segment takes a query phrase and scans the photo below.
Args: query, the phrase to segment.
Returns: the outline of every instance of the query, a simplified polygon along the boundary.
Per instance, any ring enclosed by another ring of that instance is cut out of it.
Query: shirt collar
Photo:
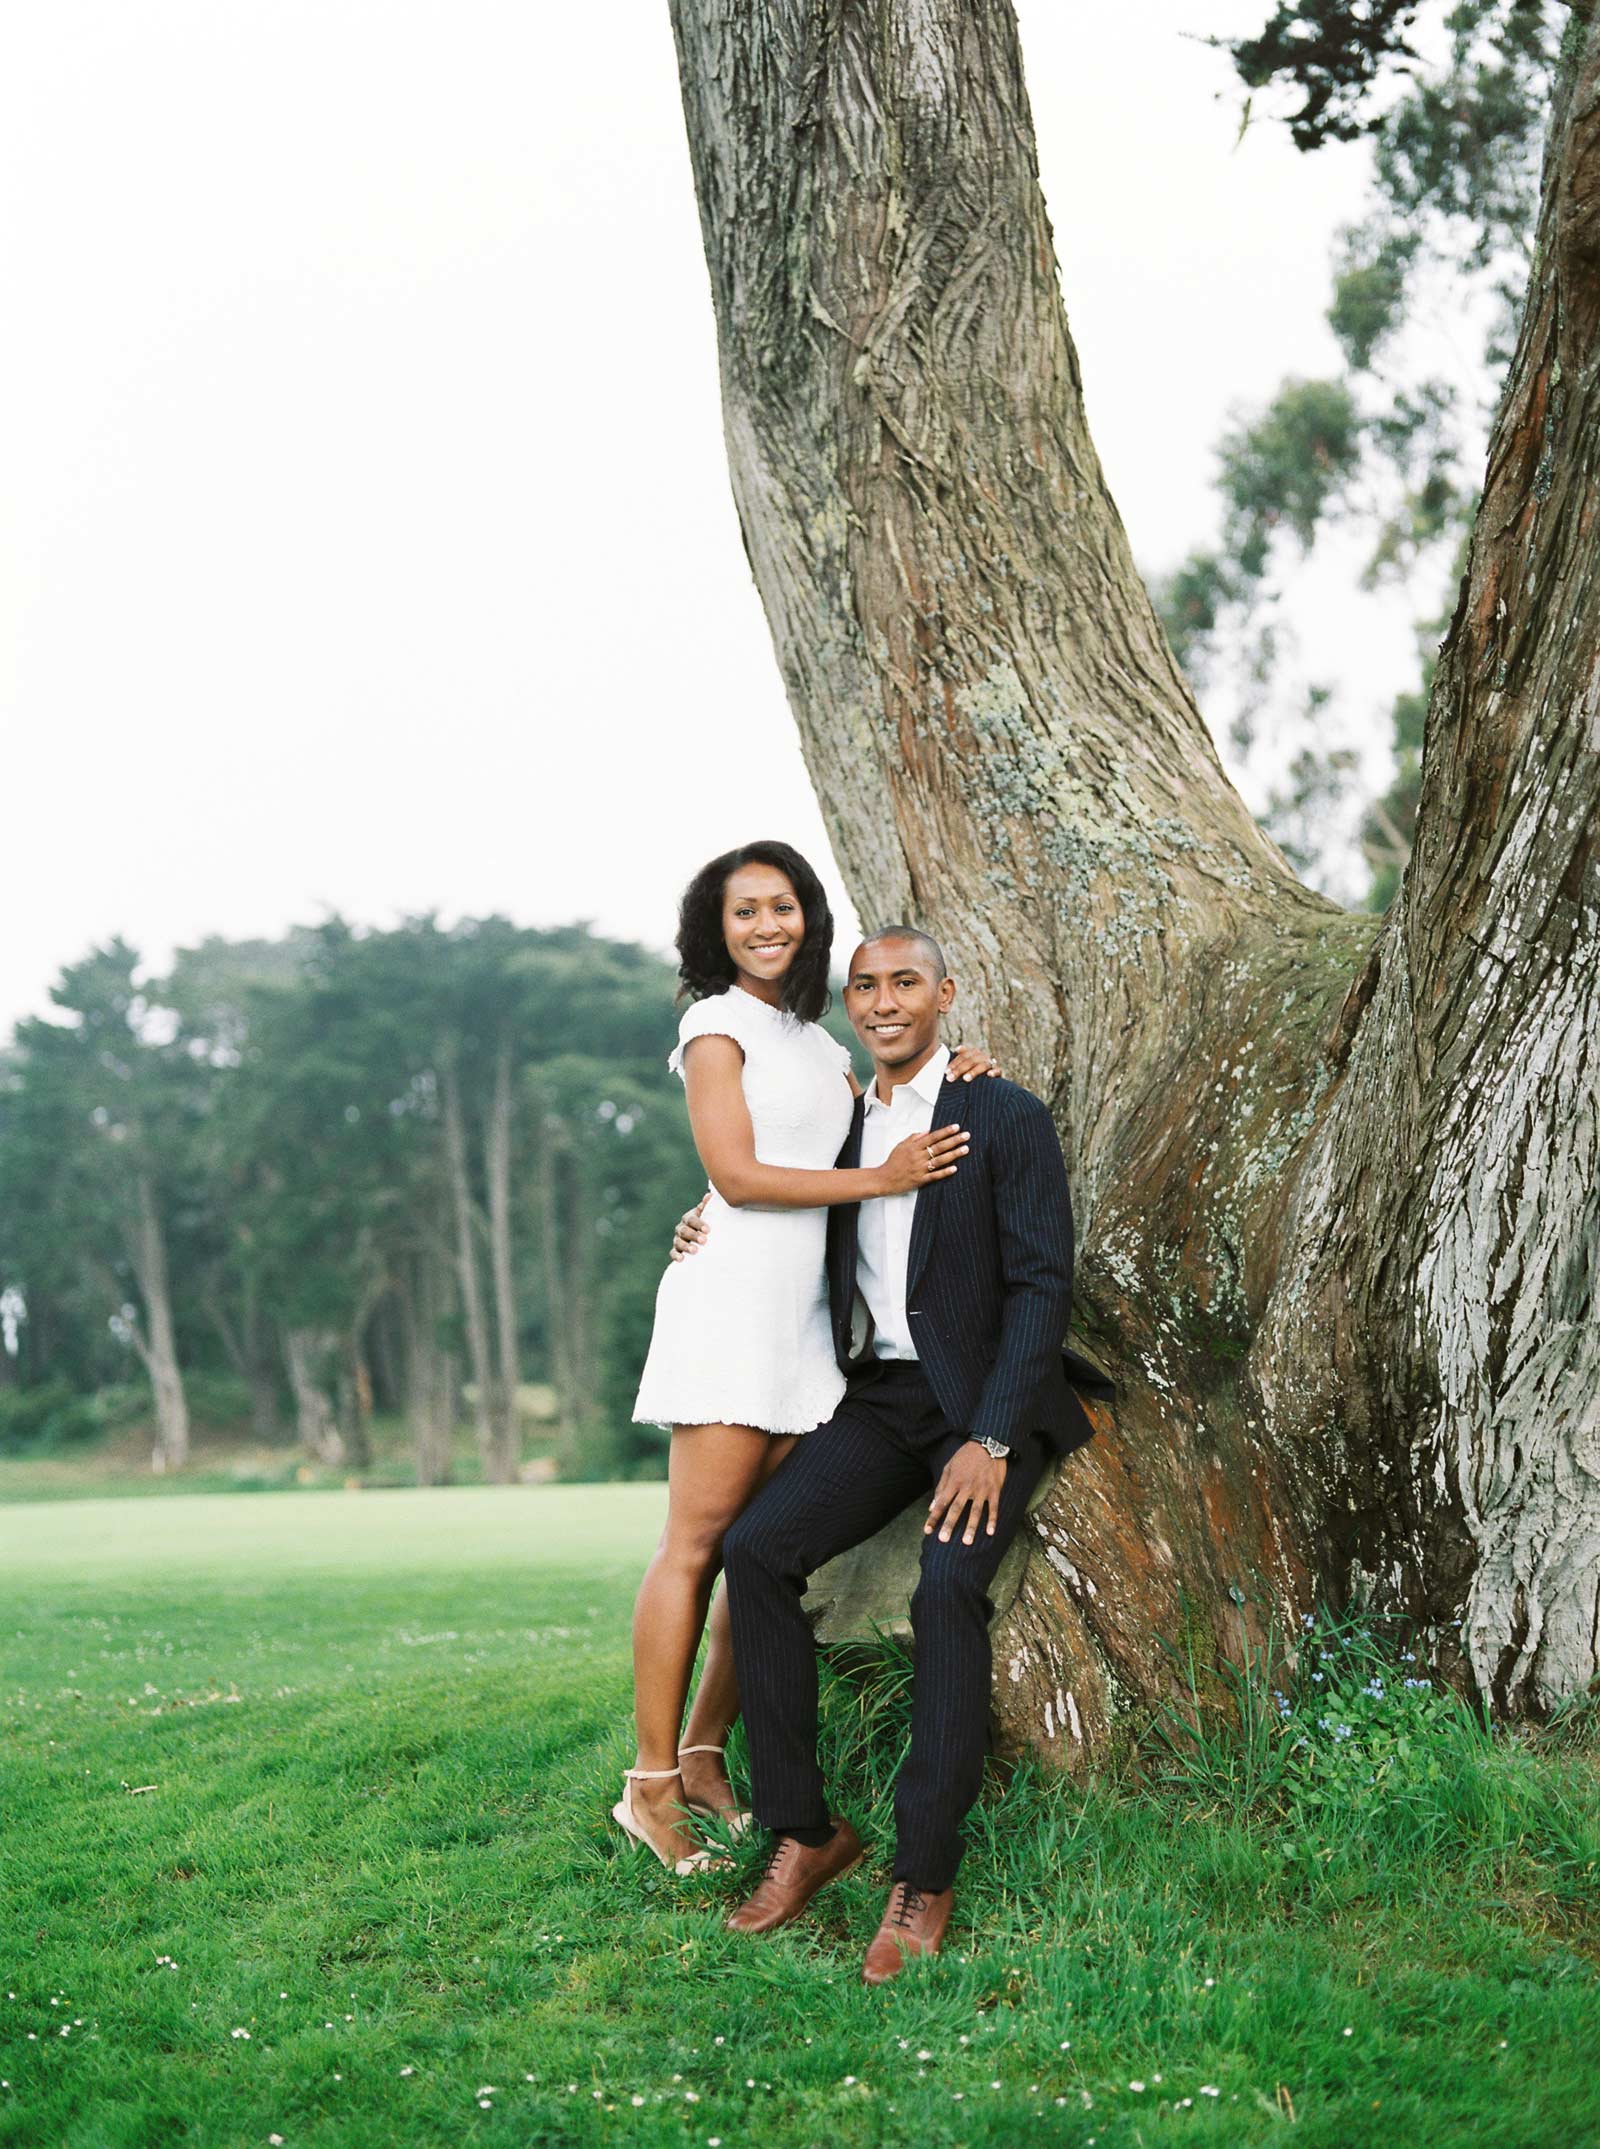
[[[952,1055],[948,1047],[941,1045],[908,1084],[898,1086],[912,1089],[929,1105],[935,1104]],[[890,1110],[890,1106],[883,1103],[878,1094],[875,1076],[865,1091],[865,1108],[867,1112]]]

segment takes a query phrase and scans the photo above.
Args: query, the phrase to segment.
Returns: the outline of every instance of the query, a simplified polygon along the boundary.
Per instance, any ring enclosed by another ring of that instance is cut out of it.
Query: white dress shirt
[[[908,1192],[861,1202],[858,1214],[857,1289],[874,1322],[873,1355],[880,1359],[915,1360],[918,1354],[910,1332],[906,1308],[907,1268],[917,1192]],[[910,1134],[930,1132],[937,1099],[952,1053],[941,1045],[914,1078],[894,1086],[888,1105],[879,1099],[876,1078],[866,1092],[860,1162],[864,1169],[883,1164],[891,1150]]]

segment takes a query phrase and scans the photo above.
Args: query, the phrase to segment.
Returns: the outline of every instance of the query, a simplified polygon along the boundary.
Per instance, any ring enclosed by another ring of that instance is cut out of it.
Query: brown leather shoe
[[[880,1927],[866,1954],[862,1981],[870,1986],[880,1985],[898,1974],[910,1956],[932,1955],[939,1952],[953,1909],[953,1888],[930,1894],[917,1889],[909,1881],[897,1881],[892,1888]]]
[[[753,1934],[767,1933],[798,1918],[819,1888],[854,1868],[866,1853],[858,1833],[848,1821],[835,1816],[835,1833],[826,1844],[810,1848],[791,1836],[779,1836],[763,1877],[749,1898],[732,1912],[724,1922],[729,1930]]]

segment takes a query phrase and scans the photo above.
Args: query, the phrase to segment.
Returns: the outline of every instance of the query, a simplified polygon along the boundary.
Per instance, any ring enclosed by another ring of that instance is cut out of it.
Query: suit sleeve
[[[1041,1384],[1060,1354],[1070,1320],[1074,1246],[1071,1207],[1065,1165],[1049,1111],[1037,1098],[1023,1097],[999,1121],[990,1146],[990,1168],[1004,1295],[1000,1341],[971,1429],[973,1437],[988,1437],[1015,1447],[1029,1430],[1028,1412]]]

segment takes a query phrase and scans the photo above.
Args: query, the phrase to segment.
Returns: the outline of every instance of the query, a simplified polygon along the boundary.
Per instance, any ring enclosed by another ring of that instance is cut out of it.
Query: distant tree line
[[[675,1031],[674,972],[660,957],[577,926],[533,931],[493,917],[444,929],[431,916],[366,933],[338,920],[271,942],[207,942],[178,956],[167,978],[138,983],[139,955],[119,940],[69,967],[52,993],[52,1016],[24,1020],[0,1058],[0,1445],[18,1446],[94,1422],[88,1399],[143,1372],[157,1469],[181,1468],[189,1453],[195,1396],[229,1395],[263,1440],[295,1435],[317,1461],[359,1469],[369,1461],[374,1409],[404,1417],[419,1483],[447,1480],[457,1418],[469,1415],[485,1480],[511,1481],[523,1454],[518,1389],[535,1379],[554,1389],[558,1466],[571,1477],[628,1474],[660,1468],[665,1437],[628,1421],[673,1218],[704,1187],[678,1086],[664,1064]]]

